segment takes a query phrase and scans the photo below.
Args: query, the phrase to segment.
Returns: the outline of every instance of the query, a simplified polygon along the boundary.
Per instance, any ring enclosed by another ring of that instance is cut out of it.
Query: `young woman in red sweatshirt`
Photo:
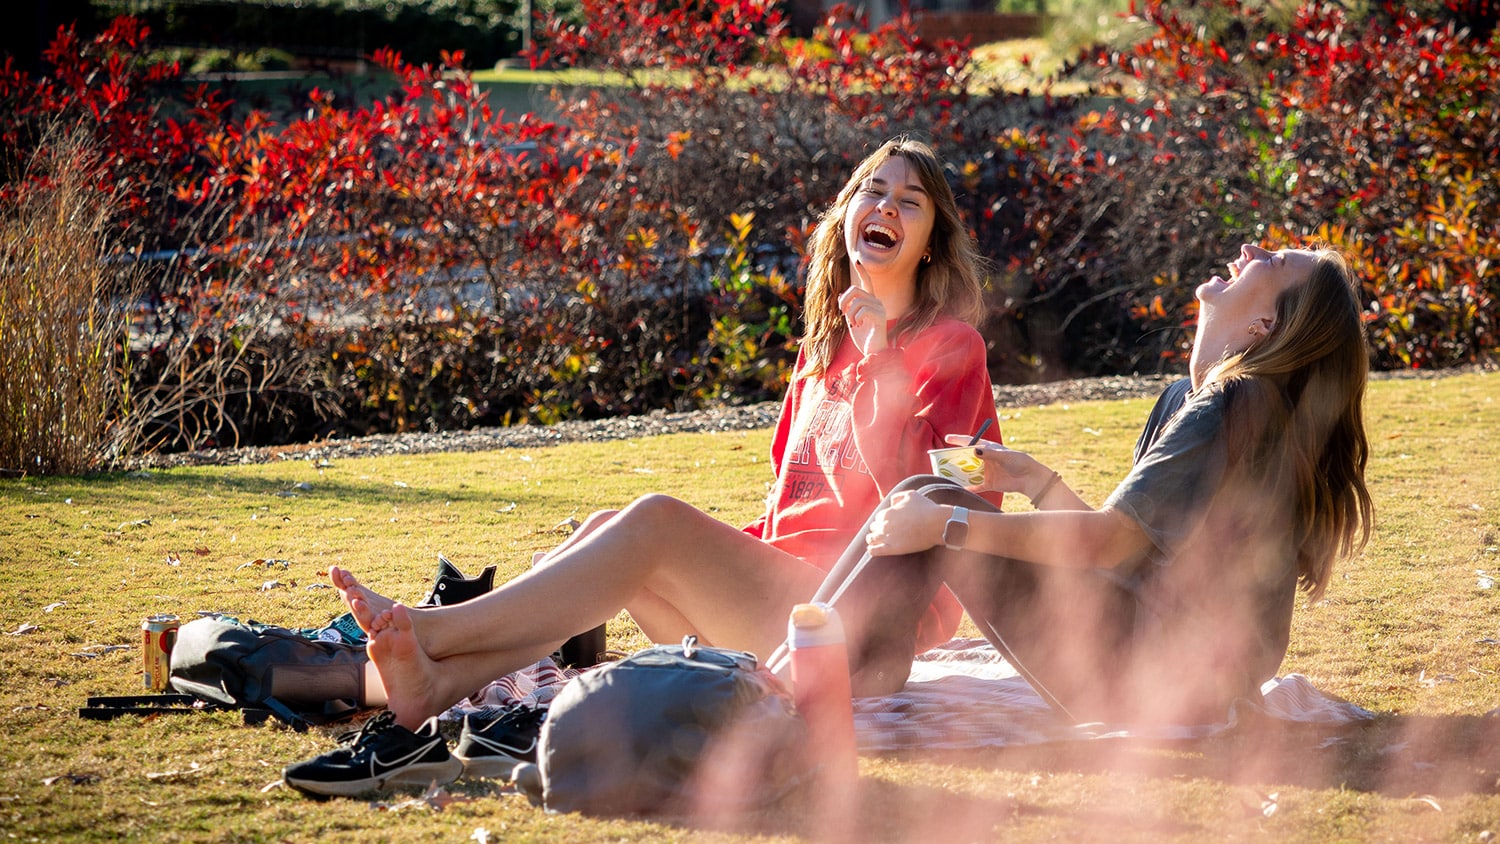
[[[974,327],[983,314],[981,263],[935,153],[922,143],[898,137],[863,160],[821,220],[812,241],[802,346],[772,446],[776,476],[763,517],[738,529],[668,495],[650,494],[617,511],[594,513],[575,534],[531,570],[478,599],[448,607],[418,609],[391,602],[336,566],[330,576],[370,638],[369,653],[397,725],[410,729],[455,704],[478,686],[553,653],[565,639],[612,619],[623,607],[654,642],[677,642],[691,632],[703,642],[768,655],[783,641],[790,607],[810,597],[884,495],[907,477],[928,471],[927,449],[945,447],[945,436],[971,434],[996,417],[983,340]],[[954,634],[962,609],[944,589],[931,601],[915,633],[914,649],[937,644]]]

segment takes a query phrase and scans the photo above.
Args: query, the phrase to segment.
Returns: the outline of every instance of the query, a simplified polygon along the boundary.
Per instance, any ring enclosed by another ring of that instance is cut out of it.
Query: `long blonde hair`
[[[1369,539],[1373,522],[1373,504],[1363,478],[1369,452],[1361,408],[1369,369],[1356,279],[1339,253],[1323,249],[1308,279],[1282,291],[1276,300],[1274,328],[1263,341],[1215,366],[1205,380],[1224,384],[1230,402],[1226,426],[1232,454],[1257,465],[1248,470],[1295,491],[1295,540],[1299,582],[1316,599],[1326,586],[1335,560],[1357,553]]]
[[[833,203],[821,217],[811,240],[804,315],[805,329],[801,346],[809,366],[799,376],[825,372],[848,331],[837,300],[852,283],[843,222],[846,210],[866,180],[884,163],[899,155],[916,174],[934,206],[935,219],[928,246],[931,258],[918,265],[914,307],[902,320],[890,341],[897,343],[903,334],[919,332],[933,324],[941,315],[948,315],[977,326],[985,313],[982,286],[982,259],[961,217],[952,191],[944,175],[943,163],[927,144],[902,136],[887,141],[859,164]]]

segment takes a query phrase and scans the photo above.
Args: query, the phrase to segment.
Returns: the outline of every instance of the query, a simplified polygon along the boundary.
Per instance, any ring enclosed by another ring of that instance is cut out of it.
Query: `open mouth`
[[[897,236],[894,230],[879,224],[872,224],[863,229],[862,236],[864,241],[878,248],[887,249],[894,247],[897,242]]]

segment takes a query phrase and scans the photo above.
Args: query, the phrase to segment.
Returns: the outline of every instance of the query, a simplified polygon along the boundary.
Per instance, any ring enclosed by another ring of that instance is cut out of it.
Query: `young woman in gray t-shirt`
[[[1131,471],[1098,509],[1091,508],[1051,470],[1027,454],[985,442],[976,448],[986,465],[985,490],[1026,494],[1037,512],[1000,513],[974,493],[934,477],[913,478],[887,496],[821,588],[818,598],[836,604],[849,631],[855,694],[886,694],[902,686],[910,666],[912,621],[941,582],[952,588],[983,633],[1063,716],[1080,722],[1222,723],[1236,698],[1258,699],[1260,685],[1274,675],[1285,653],[1297,584],[1318,596],[1336,558],[1356,552],[1369,537],[1373,508],[1363,477],[1368,448],[1361,415],[1367,365],[1357,285],[1343,259],[1332,251],[1291,249],[1272,252],[1246,244],[1224,278],[1217,275],[1195,291],[1200,305],[1189,378],[1170,386],[1160,398],[1138,443]]]

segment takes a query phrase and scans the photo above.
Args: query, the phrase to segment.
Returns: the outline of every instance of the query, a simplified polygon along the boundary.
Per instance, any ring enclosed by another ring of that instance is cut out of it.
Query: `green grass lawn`
[[[813,828],[796,803],[708,826],[677,818],[650,822],[545,815],[497,782],[458,782],[445,809],[385,807],[365,800],[312,801],[276,784],[283,765],[329,748],[331,732],[244,726],[234,712],[90,722],[76,716],[87,695],[139,693],[139,622],[152,613],[214,610],[294,626],[321,624],[341,610],[324,574],[331,563],[347,564],[375,586],[411,601],[424,595],[440,552],[471,572],[493,561],[508,578],[561,538],[558,524],[649,491],[669,491],[735,524],[754,516],[769,482],[769,430],[480,453],[179,469],[92,477],[0,481],[0,802],[0,830],[16,840],[271,841],[467,841],[481,827],[495,840],[753,840],[806,838]],[[1381,713],[1376,722],[1341,732],[1252,723],[1211,741],[1176,743],[1099,742],[964,754],[863,758],[860,840],[1052,840],[1479,841],[1500,833],[1500,706],[1500,592],[1483,577],[1500,573],[1500,474],[1492,438],[1500,427],[1500,375],[1467,374],[1432,380],[1382,380],[1370,386],[1371,484],[1380,516],[1376,536],[1362,557],[1338,571],[1324,601],[1297,609],[1286,671],[1304,673],[1323,689]],[[1006,441],[1050,461],[1089,500],[1098,502],[1123,472],[1149,400],[1001,409]],[[611,646],[629,649],[641,644],[624,619],[611,625]],[[287,561],[271,569],[246,564],[265,559]]]

